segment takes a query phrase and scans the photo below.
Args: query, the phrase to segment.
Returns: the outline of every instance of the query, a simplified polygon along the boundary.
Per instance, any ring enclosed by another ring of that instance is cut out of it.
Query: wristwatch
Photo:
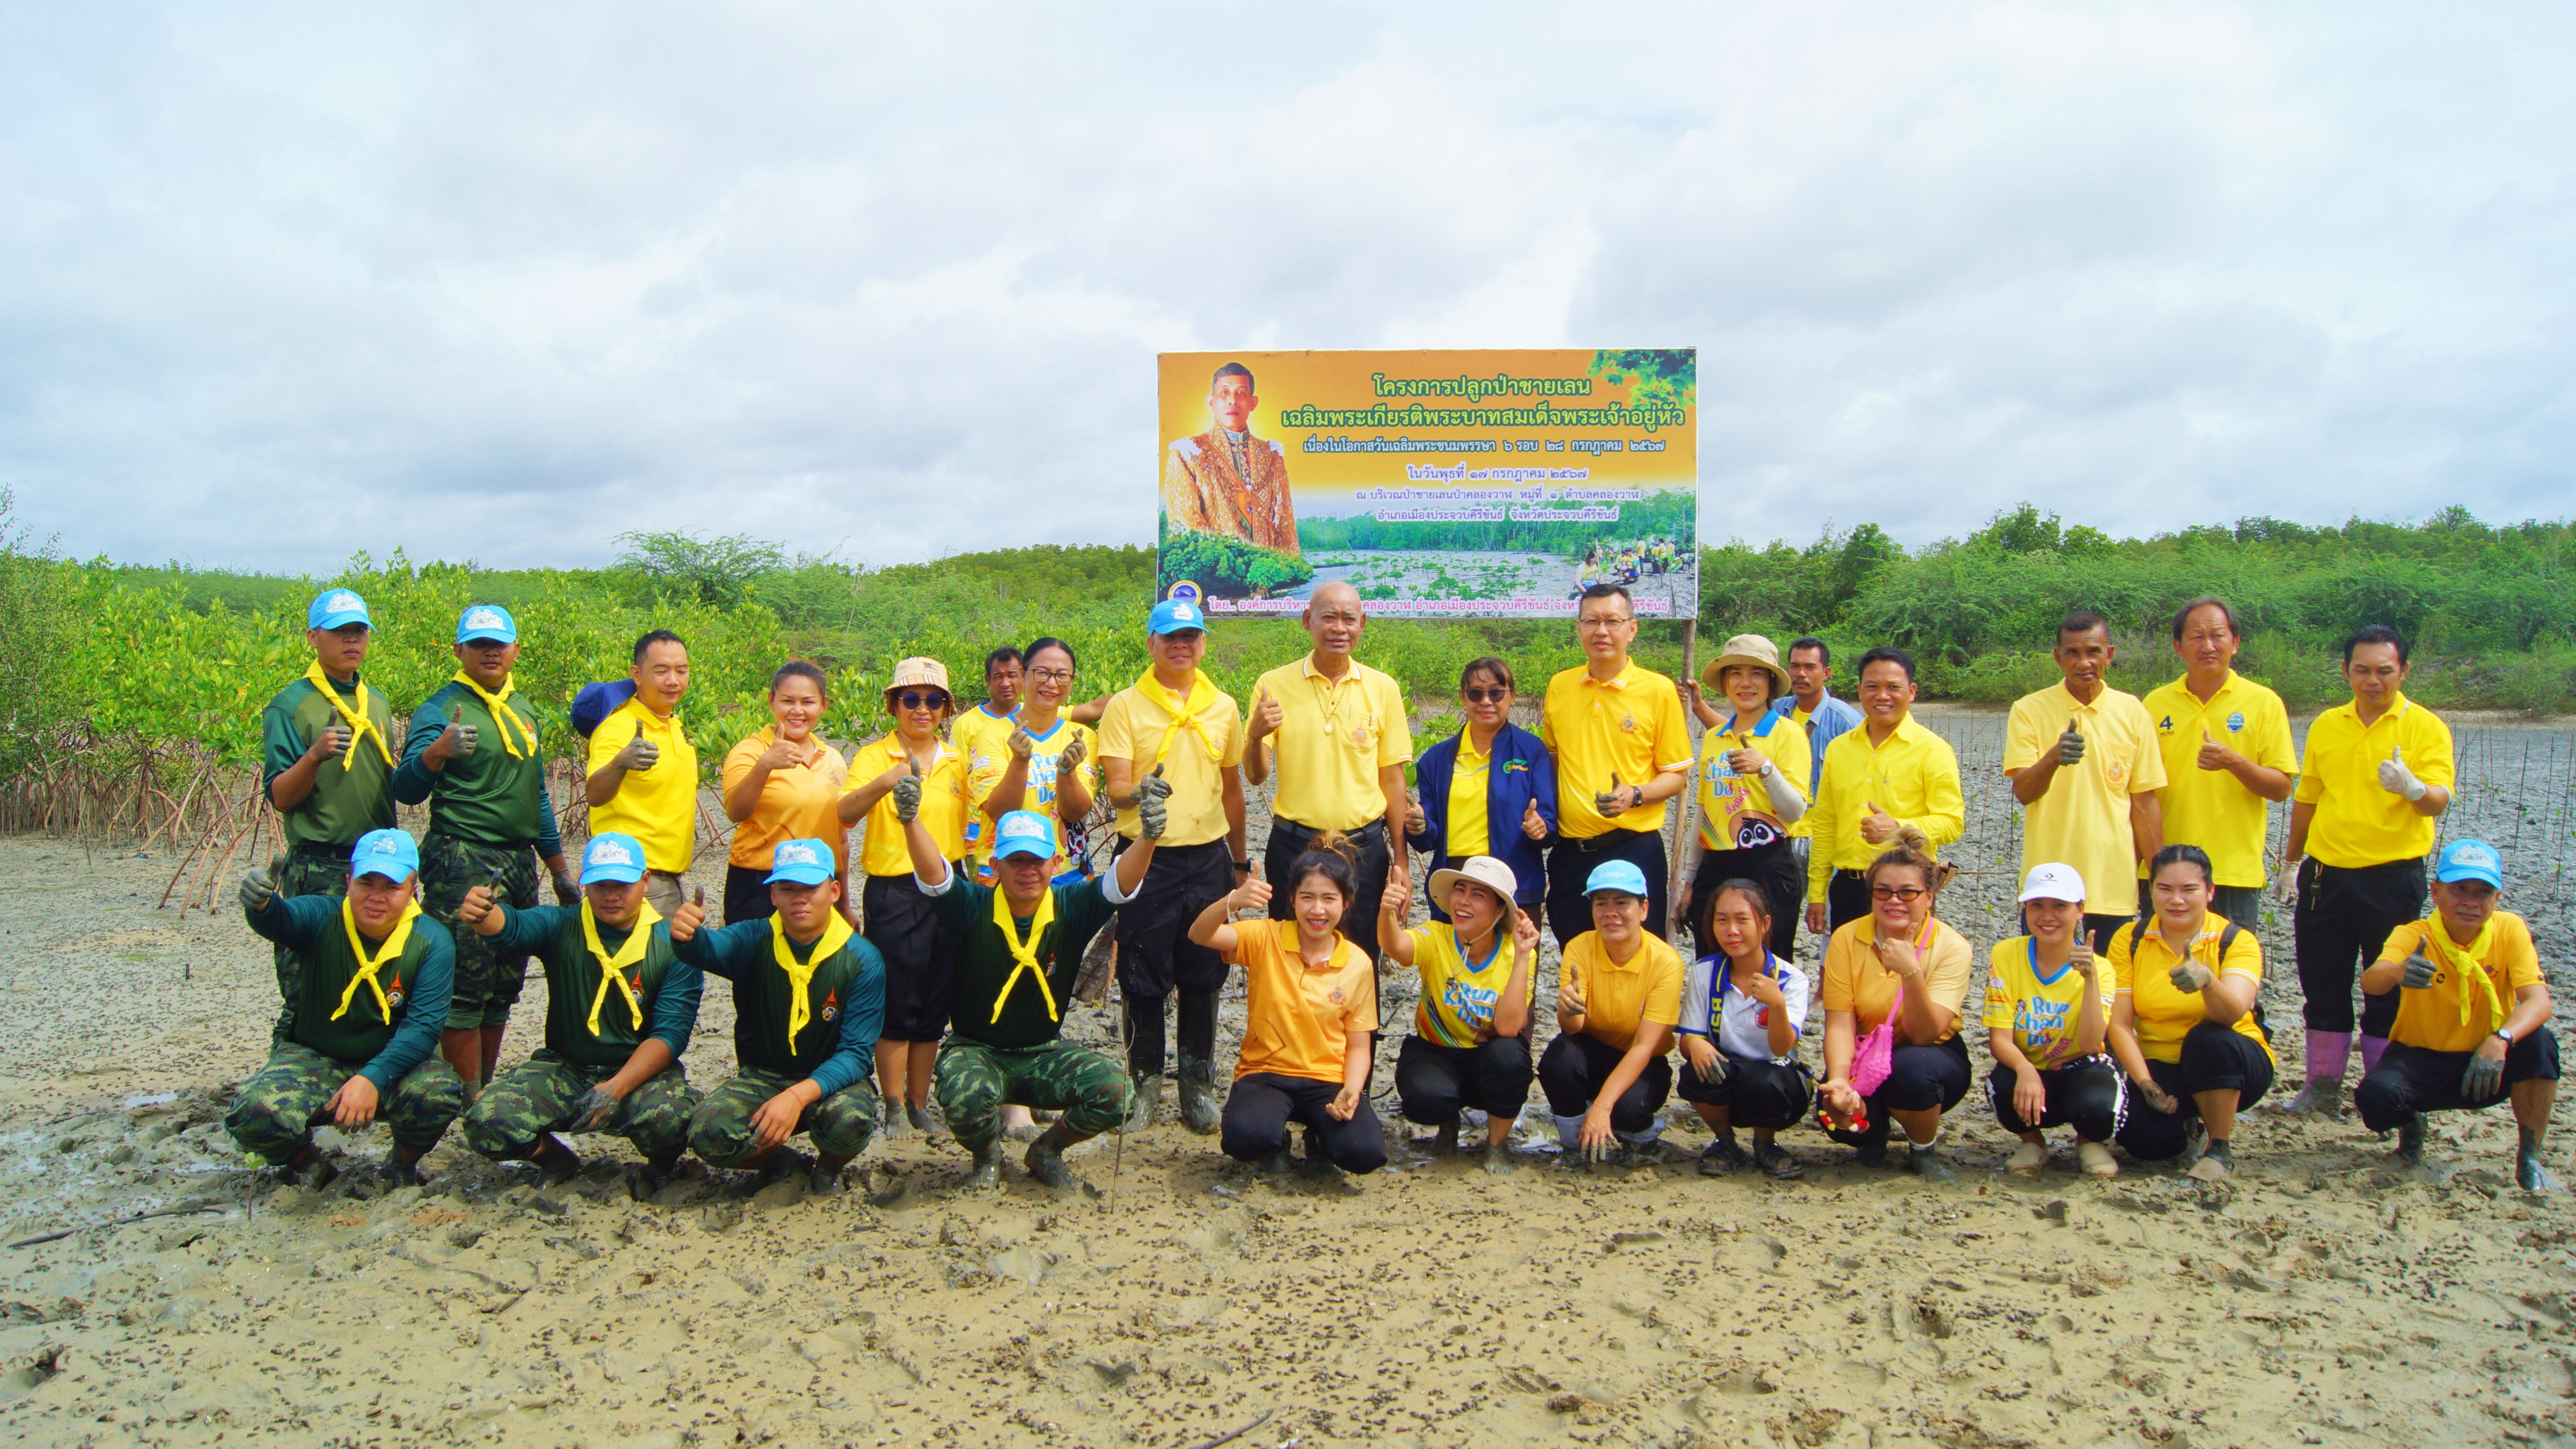
[[[1232,862],[1233,867],[1236,871],[1248,874],[1253,870],[1253,862],[1249,859],[1239,859]]]
[[[2496,1038],[2502,1040],[2508,1048],[2515,1044],[2515,1038],[2502,1028],[2498,1028],[2491,1034]]]

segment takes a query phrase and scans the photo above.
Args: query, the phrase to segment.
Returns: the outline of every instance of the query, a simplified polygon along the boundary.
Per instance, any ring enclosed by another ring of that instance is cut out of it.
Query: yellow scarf
[[[348,1012],[359,984],[363,981],[373,993],[380,1015],[388,1025],[391,1021],[392,1005],[377,978],[379,970],[387,964],[398,960],[407,943],[413,921],[422,914],[416,898],[407,902],[402,914],[376,954],[370,957],[356,928],[353,904],[344,899],[341,916],[350,949],[359,966],[345,987],[337,1007],[329,1019],[337,1021]]]
[[[993,917],[1016,964],[995,998],[990,1022],[998,1023],[1008,997],[1024,972],[1034,976],[1044,997],[1051,1020],[1061,1022],[1061,1013],[1037,954],[1037,946],[1056,917],[1051,887],[1042,894],[1031,919],[1030,930],[1025,942],[1019,937],[1007,896],[997,888],[993,896]]]
[[[533,756],[536,752],[536,743],[532,729],[517,713],[508,708],[506,700],[514,690],[514,676],[506,676],[498,692],[489,692],[462,670],[453,677],[454,681],[467,687],[483,702],[496,724],[496,731],[505,750],[513,759]],[[511,736],[511,727],[516,726],[525,739],[525,754]]]
[[[354,710],[342,700],[333,682],[318,660],[309,666],[304,676],[327,701],[352,732],[350,747],[342,756],[344,772],[353,769],[359,745],[372,736],[379,752],[389,767],[394,763],[384,733],[375,727],[369,709],[370,693],[362,680],[353,684],[356,706]]]
[[[1212,763],[1220,761],[1223,753],[1220,743],[1213,737],[1200,713],[1217,698],[1217,692],[1201,673],[1194,672],[1186,700],[1176,700],[1155,676],[1150,666],[1137,681],[1135,687],[1139,695],[1160,708],[1173,718],[1174,724],[1169,728],[1148,769],[1163,762],[1181,729],[1186,728],[1194,734]]]
[[[2466,983],[2475,984],[2491,1014],[2490,1020],[2500,1027],[2508,1014],[2489,969],[2480,960],[2493,946],[2498,920],[2492,912],[2466,948],[2455,944],[2437,916],[2422,932],[2422,946],[2464,981],[2459,1004],[2461,1024],[2466,1025],[2472,1021],[2472,996]]]
[[[803,964],[796,962],[786,933],[783,914],[772,915],[773,957],[792,987],[787,1036],[788,1048],[791,1054],[796,1050],[796,1039],[810,1019],[809,984],[819,964],[841,949],[854,933],[837,910],[828,913],[824,932]]]
[[[642,1031],[644,1017],[635,987],[625,978],[624,969],[641,961],[649,947],[651,929],[662,919],[648,902],[642,903],[640,915],[620,949],[612,956],[602,944],[591,902],[586,897],[580,907],[586,945],[601,966],[602,978],[589,1011],[588,1028],[596,1038],[602,1035],[599,1019],[612,980],[629,1006],[633,1030]]]

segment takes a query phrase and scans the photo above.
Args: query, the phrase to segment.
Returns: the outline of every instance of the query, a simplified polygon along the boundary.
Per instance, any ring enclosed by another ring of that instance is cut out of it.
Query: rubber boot
[[[1942,1158],[1938,1148],[1942,1132],[1937,1128],[1934,1138],[1928,1142],[1910,1145],[1908,1166],[1914,1174],[1928,1181],[1945,1183],[1957,1181],[1957,1175]]]
[[[1178,1058],[1178,1084],[1179,1106],[1182,1123],[1192,1133],[1204,1136],[1216,1133],[1220,1124],[1220,1111],[1212,1080],[1212,1065],[1207,1059],[1184,1054]]]
[[[1051,1189],[1067,1189],[1077,1186],[1079,1181],[1064,1161],[1063,1153],[1077,1141],[1062,1120],[1057,1120],[1031,1143],[1024,1157],[1024,1164],[1031,1176]]]
[[[2421,1165],[2427,1132],[2427,1119],[2422,1113],[2414,1113],[2397,1127],[2398,1144],[2394,1153],[2398,1160],[2409,1165]]]
[[[2351,1053],[2354,1033],[2310,1030],[2305,1033],[2306,1087],[2280,1107],[2281,1111],[2294,1114],[2318,1114],[2340,1118],[2344,1109],[2343,1083]]]
[[[2360,1036],[2359,1045],[2365,1077],[2375,1069],[2389,1044],[2389,1038],[2365,1035]]]

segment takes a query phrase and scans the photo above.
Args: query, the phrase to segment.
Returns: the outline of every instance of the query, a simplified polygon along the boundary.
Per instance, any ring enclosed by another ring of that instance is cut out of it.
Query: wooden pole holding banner
[[[1683,791],[1679,827],[1672,844],[1668,872],[1667,902],[1670,909],[1679,900],[1696,827],[1697,776],[1698,768],[1697,742],[1695,737],[1689,782]],[[1681,677],[1677,684],[1687,700],[1687,683],[1697,677],[1695,657],[1697,622],[1695,614],[1686,624],[1682,653]],[[1681,926],[1679,910],[1673,909],[1666,925],[1677,937]],[[1686,731],[1696,729],[1696,718],[1685,706]]]

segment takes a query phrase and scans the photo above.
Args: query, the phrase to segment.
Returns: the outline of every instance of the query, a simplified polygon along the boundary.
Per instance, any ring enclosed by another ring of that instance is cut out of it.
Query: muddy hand
[[[272,857],[264,870],[247,873],[241,877],[238,889],[238,899],[246,912],[255,914],[266,910],[269,904],[278,894],[285,870],[286,857],[279,855]]]
[[[1173,788],[1171,782],[1165,777],[1163,764],[1157,763],[1145,779],[1138,783],[1137,793],[1140,803],[1145,797],[1168,798]]]
[[[2062,767],[2075,765],[2081,762],[2086,750],[2086,740],[2078,729],[2076,721],[2070,718],[2066,729],[2059,738],[2057,745],[2057,763]]]
[[[923,796],[923,779],[918,762],[908,761],[908,773],[902,778],[898,779],[892,789],[895,817],[900,823],[909,824],[916,820],[921,809]]]
[[[2437,971],[2435,963],[2428,959],[2420,948],[2404,960],[2405,969],[2400,981],[2401,987],[2408,989],[2425,989],[2432,985]]]
[[[1606,792],[1598,793],[1594,796],[1596,812],[1605,818],[1614,818],[1628,808],[1619,804],[1622,795],[1629,787],[1622,785],[1614,774],[1612,778],[1611,788]]]
[[[2460,1091],[2463,1098],[2472,1103],[2488,1101],[2501,1094],[2506,1062],[2502,1042],[2491,1036],[2470,1058],[2461,1080]]]
[[[1139,838],[1159,841],[1168,827],[1168,791],[1154,792],[1140,790],[1137,811]]]
[[[326,726],[317,740],[318,753],[322,759],[334,759],[346,754],[352,739],[352,733],[346,725],[336,722]]]
[[[1021,761],[1027,761],[1032,757],[1035,747],[1035,741],[1024,727],[1015,726],[1005,742],[1012,756]]]
[[[1082,734],[1076,733],[1071,741],[1058,756],[1057,769],[1060,778],[1076,771],[1087,757],[1087,751]]]
[[[608,1092],[604,1086],[595,1086],[578,1098],[571,1108],[568,1130],[578,1133],[596,1132],[606,1127],[612,1119],[619,1104],[619,1098]]]
[[[643,725],[639,720],[635,728],[635,734],[627,746],[622,749],[618,758],[625,769],[631,772],[649,771],[658,763],[659,747],[644,738]]]
[[[461,705],[450,703],[446,726],[431,748],[438,753],[441,760],[466,757],[474,753],[479,742],[479,727],[463,721]]]
[[[2208,967],[2195,960],[2186,960],[2173,967],[2169,974],[2169,980],[2175,990],[2188,994],[2198,994],[2212,978]]]

